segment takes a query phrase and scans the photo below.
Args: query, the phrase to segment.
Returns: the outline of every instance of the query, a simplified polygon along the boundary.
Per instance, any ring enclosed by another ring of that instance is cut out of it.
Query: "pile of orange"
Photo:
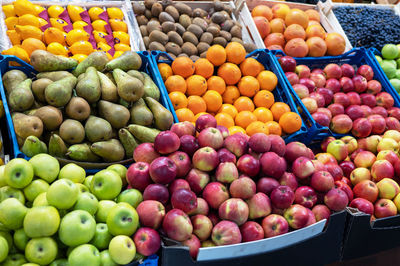
[[[216,118],[218,125],[225,126],[231,134],[241,132],[250,135],[257,133],[274,134],[278,135],[294,133],[300,129],[302,121],[299,115],[291,111],[289,106],[282,102],[275,102],[273,91],[276,87],[278,82],[276,75],[272,72],[264,69],[263,65],[254,58],[245,58],[246,54],[244,47],[240,43],[232,42],[224,48],[219,45],[214,45],[207,50],[206,58],[201,58],[194,62],[186,57],[178,57],[172,62],[171,66],[165,63],[160,63],[158,67],[175,110],[179,121],[189,121],[194,123],[199,116],[206,113],[212,114]]]
[[[95,51],[104,51],[111,60],[112,56],[109,52],[114,45],[115,52],[113,57],[115,58],[121,55],[124,51],[131,50],[127,25],[124,21],[124,15],[121,9],[114,7],[104,9],[100,7],[92,7],[87,11],[93,28],[93,32],[87,32],[87,23],[83,21],[80,14],[86,10],[80,6],[70,5],[66,7],[68,15],[71,21],[71,29],[63,27],[68,26],[68,22],[59,17],[65,11],[64,7],[57,5],[51,5],[47,9],[40,5],[34,4],[27,0],[17,0],[11,4],[2,7],[5,16],[6,32],[13,47],[2,52],[2,54],[10,55],[14,55],[29,63],[30,54],[36,49],[46,50],[54,54],[68,57],[72,53],[71,57],[81,61],[85,59],[89,54]],[[109,18],[109,23],[114,38],[110,38],[113,43],[108,44],[106,40],[107,32],[106,27],[107,23],[98,16],[106,10]],[[46,9],[49,16],[49,22],[38,15]],[[96,43],[95,48],[89,40],[92,37]],[[47,25],[50,26],[42,32],[42,27]]]

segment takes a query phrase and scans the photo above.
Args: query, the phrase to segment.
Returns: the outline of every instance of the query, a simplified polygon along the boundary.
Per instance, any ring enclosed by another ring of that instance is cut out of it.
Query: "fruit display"
[[[320,14],[317,10],[313,9],[302,10],[298,8],[290,8],[289,5],[282,3],[275,4],[270,7],[261,3],[252,9],[251,14],[261,36],[267,49],[274,50],[282,50],[288,55],[295,57],[303,57],[307,56],[314,57],[320,57],[326,55],[330,55],[334,56],[342,54],[345,50],[346,46],[345,40],[342,35],[335,32],[329,32],[328,34],[320,23]]]
[[[362,138],[375,134],[382,134],[388,130],[400,130],[400,124],[399,120],[400,109],[398,105],[390,92],[389,88],[383,88],[381,82],[377,80],[378,76],[370,65],[360,64],[357,68],[347,63],[342,64],[328,63],[321,65],[317,64],[318,68],[310,69],[307,65],[297,64],[294,58],[287,56],[282,56],[279,61],[293,90],[301,99],[307,109],[311,114],[315,121],[322,126],[329,127],[333,133],[342,134],[351,134],[356,137]]]
[[[218,0],[215,1],[210,4],[208,10],[201,8],[192,8],[191,4],[186,4],[181,2],[146,0],[142,3],[135,1],[132,2],[133,7],[146,50],[157,50],[167,52],[174,59],[179,56],[188,56],[195,61],[200,57],[205,57],[205,53],[211,45],[218,44],[224,47],[230,42],[238,42],[244,45],[247,51],[250,52],[257,48],[254,43],[250,43],[249,36],[245,42],[244,34],[250,35],[247,31],[237,20],[233,18],[233,6],[229,3],[224,3]]]
[[[67,5],[58,3],[62,5],[46,5],[34,4],[27,0],[17,0],[9,4],[2,6],[4,17],[4,23],[7,30],[4,35],[5,47],[11,47],[2,51],[2,54],[9,55],[14,55],[28,63],[31,53],[36,49],[46,50],[56,55],[60,55],[74,58],[81,62],[90,54],[95,51],[101,51],[105,52],[109,59],[116,58],[126,51],[131,50],[131,38],[128,28],[130,28],[127,18],[127,8],[123,5],[93,6],[87,8],[83,5]]]
[[[391,84],[399,94],[400,92],[400,59],[399,61],[400,55],[400,49],[398,45],[392,44],[386,44],[382,49],[380,55],[375,55],[376,58],[385,74],[388,78],[389,79]]]
[[[183,57],[176,58],[171,65],[159,62],[158,67],[179,121],[196,122],[200,115],[208,113],[215,117],[218,126],[223,127],[231,134],[241,132],[251,136],[256,133],[275,134],[280,136],[292,134],[299,131],[303,125],[302,119],[298,113],[293,102],[286,98],[286,102],[281,101],[285,94],[282,87],[278,84],[278,78],[270,67],[268,62],[260,62],[252,57],[246,58],[245,48],[239,43],[231,42],[225,48],[220,45],[213,45],[206,51],[206,58],[201,58],[194,62],[187,58]],[[262,60],[270,60],[264,56]]]
[[[398,37],[400,33],[400,18],[391,7],[375,7],[372,5],[361,5],[357,6],[347,5],[340,5],[338,6],[334,6],[333,11],[351,44],[354,47],[364,47],[369,48],[373,47],[379,50],[387,43],[396,43],[399,41]]]
[[[225,131],[217,128],[217,120],[209,115],[201,115],[194,125],[189,122],[180,122],[173,125],[169,131],[161,132],[156,138],[154,143],[143,143],[136,148],[133,155],[135,163],[128,168],[127,181],[130,186],[143,192],[143,201],[137,208],[141,225],[163,230],[167,237],[189,246],[191,256],[196,258],[199,248],[236,244],[268,238],[284,234],[292,230],[301,229],[323,219],[329,219],[331,213],[343,210],[353,198],[347,194],[351,189],[341,181],[343,177],[336,172],[338,167],[326,167],[322,161],[323,157],[316,157],[311,149],[299,142],[292,142],[286,145],[280,136],[257,133],[249,137],[241,133],[230,135]]]
[[[151,228],[139,224],[140,215],[138,206],[143,200],[143,194],[138,189],[126,189],[126,174],[127,170],[123,165],[115,164],[91,176],[86,176],[84,169],[74,163],[68,164],[61,168],[57,159],[47,154],[39,154],[34,156],[28,161],[19,158],[11,160],[6,166],[0,166],[0,264],[5,265],[45,265],[98,265],[125,265],[156,253],[160,247],[161,241],[158,232]]]
[[[37,50],[32,53],[30,60],[37,74],[29,77],[21,70],[15,69],[5,72],[2,78],[5,90],[8,105],[13,126],[9,131],[15,132],[14,143],[18,142],[21,151],[27,158],[39,153],[48,153],[62,159],[91,163],[102,162],[110,163],[125,160],[131,160],[134,148],[141,142],[153,142],[156,136],[160,131],[169,129],[173,122],[172,113],[160,103],[163,99],[158,88],[149,75],[149,58],[131,51],[126,51],[119,57],[110,61],[103,52],[94,52],[79,64],[75,59],[58,56],[42,50]],[[72,72],[66,71],[73,68]],[[30,69],[25,69],[28,74]],[[93,163],[92,168],[97,165]]]

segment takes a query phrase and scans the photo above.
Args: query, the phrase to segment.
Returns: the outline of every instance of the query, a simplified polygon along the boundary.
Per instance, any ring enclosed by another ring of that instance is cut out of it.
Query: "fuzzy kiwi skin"
[[[227,45],[227,40],[225,38],[221,37],[216,37],[215,39],[214,37],[213,44],[218,44],[224,47]]]
[[[223,31],[220,31],[220,37],[222,37],[228,41],[226,42],[230,42],[232,38],[232,36],[229,32],[225,31],[221,30]]]
[[[154,41],[150,43],[149,46],[149,50],[153,51],[154,50],[158,50],[163,51],[165,52],[166,50],[164,46],[163,44],[162,46],[162,44],[155,41]]]
[[[177,21],[179,20],[179,12],[174,6],[170,5],[165,8],[165,12],[166,12],[172,17],[173,17],[174,20]]]
[[[162,7],[161,3],[157,3],[159,2],[155,3],[154,3],[151,8],[151,12],[152,16],[157,17],[158,17],[163,10],[163,5]]]
[[[161,31],[162,29],[162,28],[159,22],[157,21],[151,21],[147,23],[146,27],[148,34],[152,34],[150,33],[155,30]]]
[[[144,25],[142,25],[139,27],[142,37],[148,36],[148,34],[147,27]]]
[[[207,29],[208,25],[208,24],[204,19],[196,17],[196,19],[195,17],[192,21],[192,23],[200,27],[203,31],[203,32]]]
[[[147,50],[148,48],[149,50],[150,40],[148,36],[144,36],[146,37],[143,37],[143,41]]]
[[[213,34],[209,32],[204,32],[201,37],[200,40],[200,42],[203,42],[209,44],[209,45],[212,44],[213,38]]]
[[[210,46],[209,44],[204,42],[200,42],[197,46],[198,53],[200,54],[207,51]]]
[[[162,23],[161,27],[163,32],[167,34],[167,33],[171,32],[175,32],[176,31],[176,27],[174,23],[169,21],[165,21],[167,22]]]
[[[151,32],[149,36],[151,42],[155,41],[162,44],[162,45],[166,45],[166,44],[168,41],[168,36],[164,33],[160,31],[156,30],[152,32]]]
[[[143,15],[140,15],[136,17],[137,21],[139,25],[139,26],[144,25],[148,25],[146,24],[150,21]]]
[[[186,14],[190,16],[192,15],[192,8],[189,6],[183,3],[178,3],[176,2],[174,6],[178,11],[181,14]]]
[[[218,37],[220,32],[220,31],[217,27],[213,26],[209,26],[207,29],[207,32],[211,33],[214,37]]]
[[[174,43],[170,42],[165,45],[166,52],[171,53],[175,55],[180,55],[178,54],[182,53],[182,48],[178,45]]]
[[[190,56],[195,55],[199,54],[198,53],[197,47],[192,43],[191,42],[187,42],[183,44],[182,48],[182,52]]]
[[[179,18],[179,24],[181,24],[185,29],[191,25],[191,19],[188,15],[184,14],[182,14]]]
[[[242,33],[241,28],[236,25],[232,27],[230,31],[230,34],[233,36],[231,37],[236,37],[242,39]]]
[[[180,35],[182,36],[186,30],[185,29],[180,23],[175,23],[176,28],[176,32]]]
[[[169,42],[171,42],[175,43],[180,46],[184,45],[183,44],[183,40],[181,36],[176,32],[170,31],[169,33],[168,31],[167,37],[168,35]]]
[[[193,45],[197,45],[198,44],[198,40],[196,36],[192,33],[188,31],[183,34],[182,38],[184,42],[189,42],[193,44]]]

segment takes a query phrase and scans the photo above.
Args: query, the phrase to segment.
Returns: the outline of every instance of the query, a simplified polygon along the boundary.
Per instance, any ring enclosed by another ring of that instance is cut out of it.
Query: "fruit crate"
[[[1,81],[0,82],[0,93],[4,106],[7,125],[8,133],[10,141],[11,151],[12,158],[23,158],[29,160],[29,157],[22,153],[19,147],[12,120],[10,110],[8,106],[5,90]],[[160,90],[160,100],[163,106],[173,113],[170,109],[172,105],[168,96],[162,88],[164,83],[158,83],[159,78],[157,78],[158,72],[155,72],[155,67],[153,67],[151,57],[147,51],[138,52],[142,60],[142,65],[139,71],[147,72]],[[9,70],[16,69],[23,71],[28,77],[32,77],[36,72],[31,65],[28,64],[17,57],[0,55],[0,74],[1,76]],[[57,158],[62,166],[63,165],[73,162],[85,168],[87,173],[95,173],[115,163],[120,163],[127,166],[133,163],[133,159],[126,159],[120,162],[106,163],[89,163],[60,158]],[[10,66],[10,62],[17,63],[22,66]]]
[[[310,140],[308,137],[308,125],[317,125],[303,104],[297,96],[292,97],[287,87],[283,77],[279,70],[279,66],[274,61],[274,56],[268,51],[259,49],[254,51],[246,56],[246,58],[251,57],[262,63],[266,70],[269,70],[276,74],[278,79],[278,85],[273,91],[274,96],[276,101],[284,102],[290,106],[292,112],[295,112],[302,117],[302,125],[299,131],[289,135],[283,136],[286,143],[294,141],[299,141],[307,144]],[[167,91],[157,67],[158,63],[163,63],[172,64],[173,59],[165,52],[155,51],[151,52],[153,62],[157,72],[158,84],[161,84],[160,89],[164,90],[164,92],[167,96]],[[179,122],[175,112],[171,101],[169,101],[171,104],[170,109],[174,117],[174,121]]]
[[[377,65],[378,63],[372,54],[366,48],[353,48],[352,50],[338,56],[313,57],[295,58],[298,65],[302,64],[307,66],[311,69],[318,68],[324,68],[327,64],[332,63],[339,64],[339,65],[347,63],[354,67],[358,67],[365,64],[370,65],[374,72],[374,79],[380,82],[382,86],[382,91],[390,94],[394,98],[394,107],[400,107],[400,96],[396,92],[383,72],[383,70]],[[328,127],[324,127],[317,124],[317,127],[310,128],[309,137],[314,141],[321,140],[329,136],[333,136],[337,138],[352,134],[338,134],[331,131]],[[284,77],[287,86],[292,94],[293,95],[297,95],[286,77],[281,67],[279,67],[281,73]],[[275,51],[271,52],[276,55],[274,60],[279,64],[277,58],[286,55],[281,51]]]
[[[186,265],[211,266],[238,265],[266,265],[266,261],[271,265],[323,265],[335,262],[340,261],[343,237],[347,216],[347,211],[342,211],[337,213],[332,214],[328,221],[323,220],[308,227],[287,233],[279,236],[256,241],[232,245],[204,248],[200,248],[197,260],[193,260],[189,254],[189,249],[178,242],[168,239],[163,239],[161,250],[161,266]],[[305,254],[309,254],[310,250],[318,250],[318,252],[314,252],[312,256],[305,256]]]
[[[249,11],[246,5],[245,1],[237,0],[233,1],[223,1],[226,5],[227,3],[235,10],[232,14],[232,19],[239,22],[242,26],[242,39],[244,43],[251,43],[255,44],[257,48],[265,48],[264,43],[260,36]],[[208,10],[212,7],[213,1],[178,1],[189,6],[193,9],[198,8]],[[135,34],[139,37],[140,45],[140,50],[146,50],[141,33],[139,29],[139,25],[135,17],[132,21],[135,29]],[[142,5],[145,3],[142,1],[131,1],[133,2],[137,2]],[[134,11],[133,13],[133,18],[135,16]]]
[[[136,261],[126,265],[129,266],[158,266],[159,257],[156,255],[152,255],[148,257],[144,260],[142,261]]]

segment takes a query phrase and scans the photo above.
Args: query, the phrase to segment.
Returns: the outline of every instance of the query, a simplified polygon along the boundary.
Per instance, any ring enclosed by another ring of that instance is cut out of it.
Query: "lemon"
[[[22,60],[28,63],[29,63],[30,60],[29,59],[28,53],[23,49],[17,46],[14,46],[10,48],[1,52],[3,53],[1,54],[6,55],[13,55],[18,57]]]
[[[104,32],[98,31],[93,31],[93,35],[96,42],[97,43],[101,42],[106,43],[107,43],[106,38],[105,40],[105,36],[109,35],[108,34]]]
[[[103,13],[105,11],[102,8],[98,7],[93,7],[89,9],[88,13],[90,17],[91,21],[100,20],[99,15]]]
[[[111,48],[112,47],[107,44],[103,42],[99,42],[97,45],[97,50],[99,51],[103,51],[108,52]]]
[[[33,38],[41,40],[43,39],[43,34],[41,30],[37,27],[29,25],[24,26],[18,25],[16,25],[15,28],[16,32],[18,33],[22,40],[29,38]]]
[[[82,7],[74,5],[68,5],[67,8],[68,13],[70,18],[72,22],[74,22],[82,20],[80,14],[85,11]]]
[[[120,56],[125,52],[123,51],[116,51],[114,54],[113,59],[114,59]]]
[[[118,19],[122,20],[124,16],[124,15],[121,9],[114,7],[109,7],[111,8],[107,8],[107,11],[109,19]]]
[[[11,17],[15,17],[16,15],[14,8],[14,5],[10,4],[11,5],[4,5],[2,8],[2,9],[4,13],[6,18]]]
[[[127,24],[123,21],[118,19],[110,19],[109,21],[111,28],[113,31],[117,31],[128,32]]]
[[[79,41],[74,43],[69,47],[69,48],[72,54],[74,55],[79,54],[83,54],[88,55],[94,51],[92,44],[87,41]]]
[[[16,45],[21,44],[21,39],[18,33],[14,30],[7,30],[6,33],[10,40],[12,44],[12,45]]]
[[[45,8],[39,5],[34,5],[34,10],[35,14],[33,15],[37,16],[42,12],[46,9]]]
[[[74,43],[80,41],[88,41],[90,36],[89,35],[86,31],[79,29],[74,29],[67,33],[67,35],[66,40],[68,45],[70,46]]]
[[[57,42],[51,42],[47,47],[47,51],[53,54],[68,57],[68,49],[64,46],[61,44]]]
[[[18,16],[21,16],[25,14],[29,14],[36,15],[36,11],[37,12],[34,4],[27,0],[15,0],[17,1],[13,2],[15,14]]]
[[[49,44],[53,42],[57,42],[63,45],[65,45],[65,37],[64,32],[54,27],[49,27],[51,28],[47,28],[44,33],[44,40],[46,44]]]
[[[88,25],[86,22],[82,21],[77,21],[73,23],[73,29],[80,29],[84,30],[84,27]]]
[[[124,32],[120,31],[114,31],[113,34],[114,39],[115,43],[116,44],[120,43],[128,45],[130,45],[130,39],[128,34]]]
[[[10,17],[5,19],[5,23],[8,30],[14,30],[16,25],[18,24],[18,19],[19,21],[18,17]]]
[[[64,31],[64,27],[68,25],[68,23],[62,19],[58,18],[50,18],[50,22],[51,26],[56,28],[62,31]]]
[[[115,44],[114,47],[116,51],[130,51],[131,49],[131,47],[130,46],[125,44],[119,43],[120,44]]]
[[[92,26],[95,31],[97,31],[106,32],[105,25],[107,25],[107,23],[103,20],[97,20],[93,22],[92,21]]]
[[[58,5],[54,5],[50,6],[47,10],[50,17],[51,18],[58,18],[61,13],[64,12],[64,8]]]
[[[39,22],[39,27],[41,27],[46,25],[49,23],[47,21],[41,18],[38,18]]]
[[[88,55],[82,54],[76,54],[71,57],[72,58],[76,60],[80,63],[81,62],[88,57],[86,56]]]

